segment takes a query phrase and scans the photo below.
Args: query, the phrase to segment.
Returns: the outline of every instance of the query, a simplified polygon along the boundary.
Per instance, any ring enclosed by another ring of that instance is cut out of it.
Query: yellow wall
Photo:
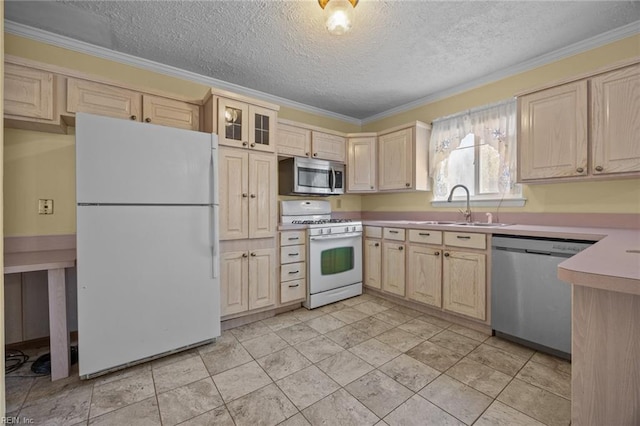
[[[6,236],[62,234],[75,232],[75,195],[74,136],[5,129],[4,188],[4,231]],[[350,123],[285,107],[281,109],[278,117],[345,132],[375,131],[416,120],[428,122],[438,117],[455,113],[476,106],[504,99],[522,90],[595,69],[613,62],[640,55],[640,36],[634,36],[584,53],[399,114],[360,127]],[[63,67],[145,88],[164,91],[189,98],[201,99],[208,90],[207,86],[121,64],[5,33],[5,52],[9,54]],[[528,201],[524,208],[500,209],[527,212],[571,212],[640,213],[640,179],[615,181],[552,184],[524,186],[524,194]],[[330,199],[335,211],[424,211],[435,210],[430,206],[431,193],[348,196]],[[55,214],[51,216],[36,215],[38,198],[53,198]]]
[[[478,106],[506,99],[519,92],[583,73],[589,72],[621,60],[640,56],[640,34],[577,55],[452,96],[363,126],[363,131],[377,131],[417,120],[429,123],[436,118],[453,114]],[[640,179],[613,181],[524,185],[523,195],[528,201],[523,208],[501,208],[501,211],[534,212],[631,213],[640,213]],[[362,197],[362,207],[364,211],[423,211],[436,210],[429,205],[433,195],[429,192],[422,194],[407,194],[374,195]]]

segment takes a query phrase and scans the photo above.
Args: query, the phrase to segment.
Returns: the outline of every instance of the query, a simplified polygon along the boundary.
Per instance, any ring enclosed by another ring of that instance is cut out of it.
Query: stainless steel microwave
[[[344,193],[345,181],[345,168],[344,164],[324,160],[294,157],[285,159],[279,162],[279,195],[338,195]]]

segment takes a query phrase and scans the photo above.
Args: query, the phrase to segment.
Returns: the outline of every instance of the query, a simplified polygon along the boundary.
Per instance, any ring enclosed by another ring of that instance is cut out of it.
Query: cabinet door
[[[54,116],[54,75],[49,72],[34,69],[17,65],[5,63],[4,92],[4,114],[9,115],[48,120],[53,120]]]
[[[143,102],[144,121],[149,123],[190,130],[199,131],[199,106],[170,99],[148,95],[143,95]]]
[[[274,248],[251,250],[249,256],[249,309],[255,309],[270,306],[275,304],[275,278],[276,252]]]
[[[279,123],[278,125],[277,142],[277,154],[301,157],[310,157],[311,153],[311,130]]]
[[[405,296],[405,262],[404,245],[402,244],[390,243],[385,241],[383,244],[383,270],[382,289],[388,292],[401,296]]]
[[[276,140],[276,111],[251,105],[249,105],[249,132],[248,137],[249,143],[249,147],[258,151],[271,152],[275,152]]]
[[[339,136],[320,132],[312,131],[312,157],[315,158],[345,163],[346,149],[346,138]]]
[[[359,137],[357,138],[350,138],[348,142],[348,154],[347,169],[348,173],[347,192],[356,191],[376,191],[376,137]]]
[[[248,152],[227,148],[219,148],[219,191],[220,213],[220,240],[245,239],[249,237],[249,213],[248,209],[249,203],[249,169]]]
[[[484,254],[453,251],[446,249],[444,254],[443,265],[443,308],[447,310],[482,320],[486,320],[486,258]]]
[[[277,175],[276,170],[277,164],[275,155],[270,154],[249,153],[249,160],[249,238],[262,238],[275,236],[277,221]]]
[[[408,298],[437,307],[442,307],[442,278],[441,249],[415,245],[410,245],[408,252],[408,265],[407,294]]]
[[[239,252],[234,252],[222,253],[220,257],[221,275],[220,273],[221,282],[220,286],[221,294],[221,316],[243,312],[249,309],[249,286],[248,265],[249,267],[248,255],[246,251]]]
[[[519,107],[520,119],[518,156],[520,160],[518,170],[522,181],[530,180],[587,175],[587,81],[585,80],[541,91],[519,98]]]
[[[598,174],[633,172],[640,171],[640,64],[607,73],[592,79],[591,94],[592,166],[591,173]]]
[[[412,148],[413,134],[413,129],[406,129],[380,136],[378,140],[379,153],[378,154],[379,173],[378,186],[378,190],[389,190],[410,189],[414,186],[413,177],[413,152]]]
[[[218,130],[219,144],[224,145],[247,148],[249,144],[249,140],[248,136],[249,128],[248,122],[249,118],[248,104],[224,98],[218,98]]]
[[[382,252],[380,242],[379,240],[366,239],[364,243],[364,285],[372,288],[381,289],[381,254]]]
[[[111,117],[128,119],[141,121],[142,103],[142,95],[139,93],[104,84],[69,78],[67,81],[67,112],[71,113],[84,112]]]

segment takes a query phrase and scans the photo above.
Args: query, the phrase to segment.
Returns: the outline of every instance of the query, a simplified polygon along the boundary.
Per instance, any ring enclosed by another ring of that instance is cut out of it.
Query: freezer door
[[[211,339],[220,335],[219,281],[212,248],[216,246],[213,233],[214,207],[158,206],[79,206],[77,210],[77,272],[78,294],[79,366],[81,376],[91,375]]]
[[[82,113],[76,115],[76,178],[78,203],[137,204],[211,204],[214,191],[212,179],[212,141],[215,135]]]

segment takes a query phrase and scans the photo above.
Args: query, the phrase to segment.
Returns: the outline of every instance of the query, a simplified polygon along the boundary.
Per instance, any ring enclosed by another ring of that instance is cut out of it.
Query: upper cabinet
[[[85,112],[100,115],[126,119],[190,130],[199,130],[199,106],[197,105],[157,96],[142,94],[138,92],[110,85],[79,79],[67,78],[67,113]]]
[[[428,145],[430,133],[430,126],[420,122],[415,122],[410,125],[392,129],[378,135],[378,190],[383,191],[418,190],[430,190],[430,185],[428,175]]]
[[[637,141],[640,130],[640,64],[632,65],[599,74],[594,76],[525,94],[518,97],[519,117],[518,147],[519,165],[519,180],[523,182],[544,182],[567,179],[579,179],[610,176],[634,175],[640,172],[640,146]]]
[[[595,77],[591,80],[591,125],[592,157],[591,172],[597,175],[640,171],[640,64],[614,71]]]
[[[280,120],[278,130],[278,144],[277,151],[279,155],[286,156],[313,158],[345,163],[346,159],[346,138],[339,135],[321,131],[310,126],[306,126],[301,123],[296,123]]]
[[[53,73],[11,63],[5,63],[4,76],[4,104],[5,124],[9,127],[48,131],[64,132],[58,111],[56,86],[59,80]]]
[[[376,171],[377,147],[377,138],[375,134],[369,135],[363,134],[356,137],[348,137],[347,156],[348,171],[347,188],[347,192],[375,192],[377,189],[377,175]]]
[[[277,111],[250,104],[245,102],[220,97],[218,100],[218,111],[217,130],[220,144],[268,152],[275,152],[275,135]]]

